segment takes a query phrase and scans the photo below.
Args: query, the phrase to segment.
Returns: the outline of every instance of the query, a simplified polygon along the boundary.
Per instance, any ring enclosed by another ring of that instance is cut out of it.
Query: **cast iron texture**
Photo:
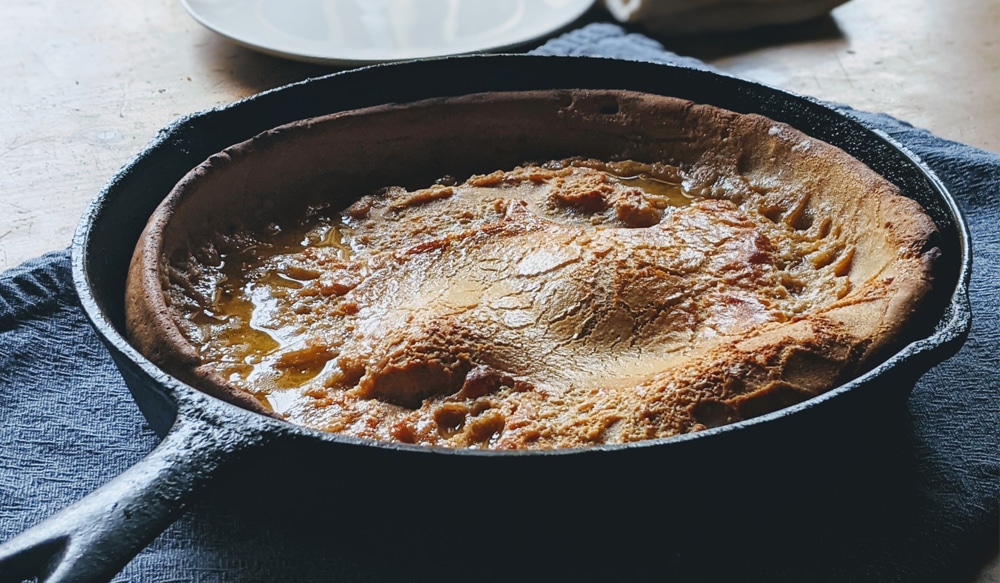
[[[420,536],[402,536],[409,551],[421,553],[455,527],[448,509],[468,490],[492,493],[502,506],[503,520],[494,522],[492,537],[524,537],[527,531],[572,538],[599,528],[626,531],[660,519],[678,523],[721,519],[708,503],[723,499],[736,482],[763,510],[748,518],[765,520],[768,504],[810,503],[785,491],[777,498],[767,485],[779,480],[808,492],[811,481],[832,477],[796,470],[801,461],[839,455],[846,441],[868,439],[886,408],[899,407],[918,377],[959,348],[971,324],[967,290],[971,267],[969,231],[954,200],[926,165],[892,139],[814,100],[738,79],[686,67],[596,58],[500,55],[449,58],[370,67],[326,76],[270,91],[228,106],[191,115],[168,126],[111,181],[87,209],[74,240],[73,276],[86,314],[113,357],[142,412],[164,440],[147,458],[90,496],[0,546],[0,580],[97,581],[110,579],[184,509],[190,500],[212,482],[233,483],[244,478],[274,496],[321,484],[331,498],[350,492],[357,515],[338,507],[338,521],[350,523],[352,536],[392,546],[383,533],[401,526],[399,516],[422,527]],[[159,370],[127,343],[123,335],[123,290],[131,252],[150,213],[182,176],[212,154],[273,127],[296,120],[366,106],[480,92],[557,88],[626,89],[679,97],[744,113],[760,113],[838,146],[868,164],[925,207],[939,227],[942,257],[926,334],[861,377],[807,402],[755,419],[674,438],[580,450],[501,452],[435,449],[371,442],[308,430],[239,409],[194,390]],[[450,536],[447,543],[454,552],[474,554],[480,540]],[[778,476],[754,490],[742,476]],[[305,508],[315,522],[322,506]],[[637,495],[654,482],[655,496]],[[683,500],[684,504],[661,504],[662,500]],[[664,467],[674,479],[663,480]]]

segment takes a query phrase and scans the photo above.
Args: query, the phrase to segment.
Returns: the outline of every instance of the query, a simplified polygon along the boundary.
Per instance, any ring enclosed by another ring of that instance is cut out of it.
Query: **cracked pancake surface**
[[[789,169],[777,164],[769,176],[737,145],[729,164],[691,164],[674,157],[651,161],[572,158],[533,163],[418,188],[389,187],[344,206],[316,199],[289,216],[234,225],[157,260],[157,278],[174,326],[189,349],[187,378],[201,388],[223,386],[260,410],[308,427],[366,438],[440,446],[502,449],[574,447],[666,437],[749,418],[815,396],[864,370],[872,357],[897,341],[906,319],[928,287],[930,220],[869,171],[861,176],[862,199],[829,198],[808,181],[787,179],[790,188],[772,186]],[[803,159],[807,168],[833,148],[794,133],[773,138],[777,145],[816,151]],[[773,154],[776,145],[764,139],[758,146]]]

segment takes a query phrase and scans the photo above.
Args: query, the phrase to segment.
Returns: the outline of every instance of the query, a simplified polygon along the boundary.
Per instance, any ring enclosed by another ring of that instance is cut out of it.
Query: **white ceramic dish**
[[[186,10],[201,24],[243,46],[269,54],[297,60],[338,65],[353,65],[502,50],[543,38],[580,18],[595,0],[181,0]]]

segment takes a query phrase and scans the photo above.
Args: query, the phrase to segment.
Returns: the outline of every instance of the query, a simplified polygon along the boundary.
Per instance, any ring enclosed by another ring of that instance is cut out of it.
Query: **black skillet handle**
[[[182,512],[194,493],[210,480],[235,451],[245,448],[251,440],[225,428],[213,427],[213,431],[205,431],[205,425],[181,416],[162,441],[148,456],[102,487],[33,527],[0,545],[0,583],[34,581],[52,583],[108,581]]]

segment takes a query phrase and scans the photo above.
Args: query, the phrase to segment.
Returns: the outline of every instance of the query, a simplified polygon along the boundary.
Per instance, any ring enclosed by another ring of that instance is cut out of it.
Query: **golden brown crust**
[[[469,183],[486,190],[505,180],[546,185],[549,209],[532,210],[515,196],[463,218],[483,227],[475,234],[440,234],[452,227],[440,217],[458,217],[453,185],[387,194],[385,206],[368,197],[346,210],[360,232],[410,208],[449,209],[414,215],[422,222],[409,229],[371,231],[372,262],[365,273],[390,269],[378,261],[405,266],[470,245],[461,237],[484,237],[537,250],[552,242],[555,255],[573,247],[582,255],[564,261],[597,276],[571,293],[573,305],[594,305],[607,325],[587,329],[588,354],[617,344],[622,329],[632,335],[631,343],[658,354],[658,365],[629,382],[590,382],[593,359],[554,354],[554,365],[532,355],[512,357],[505,331],[477,329],[459,317],[434,317],[393,327],[378,319],[379,333],[352,347],[316,341],[283,356],[292,367],[335,359],[340,377],[351,389],[307,388],[316,408],[352,410],[338,419],[306,412],[299,421],[336,431],[352,425],[361,436],[440,445],[505,448],[566,447],[664,437],[760,415],[819,394],[858,374],[905,340],[906,327],[931,285],[933,224],[915,202],[899,195],[894,186],[842,151],[762,116],[738,114],[671,98],[629,92],[570,90],[477,95],[371,108],[309,120],[274,130],[213,157],[182,180],[152,218],[135,252],[127,286],[126,315],[130,339],[146,356],[185,382],[255,411],[270,412],[264,403],[221,376],[192,343],[198,328],[182,316],[180,304],[211,305],[209,273],[231,251],[281,216],[301,214],[311,205],[349,206],[353,197],[389,184],[424,185],[441,176],[481,174]],[[568,157],[656,162],[656,171],[673,174],[699,202],[690,212],[666,212],[632,190],[611,188],[595,173],[577,172],[572,179],[549,170],[492,171],[513,168],[525,161]],[[688,310],[657,307],[647,294],[673,294],[694,284],[680,264],[651,263],[620,250],[648,248],[635,237],[655,231],[657,237],[710,237],[722,231],[725,240],[690,273],[717,277],[724,286],[689,301]],[[350,261],[311,258],[295,268],[317,273],[316,294],[333,298],[331,313],[355,323],[357,311],[387,293],[368,281]],[[598,233],[580,244],[581,230],[552,222],[559,211],[619,225],[627,234]],[[547,386],[543,366],[574,370],[570,381]],[[609,260],[625,267],[601,280]],[[701,339],[684,345],[685,333]]]

